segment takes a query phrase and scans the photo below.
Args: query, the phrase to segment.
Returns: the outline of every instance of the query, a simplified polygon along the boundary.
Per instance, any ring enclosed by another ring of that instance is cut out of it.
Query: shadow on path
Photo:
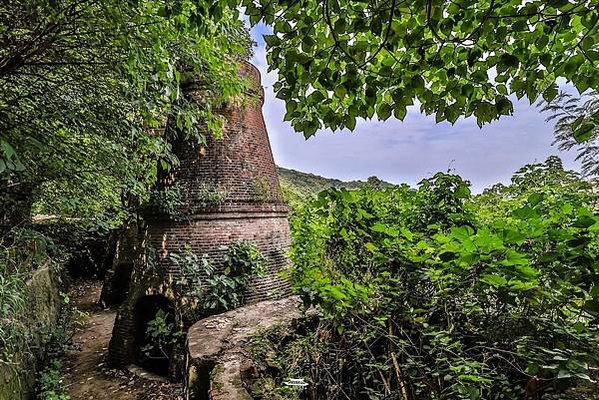
[[[125,371],[110,369],[105,365],[105,358],[115,319],[116,311],[112,310],[103,310],[97,304],[101,290],[102,282],[98,281],[80,280],[73,283],[69,296],[74,306],[79,310],[89,314],[84,323],[75,329],[71,347],[66,350],[63,362],[63,382],[72,400],[183,400],[181,385],[172,384],[147,380]]]

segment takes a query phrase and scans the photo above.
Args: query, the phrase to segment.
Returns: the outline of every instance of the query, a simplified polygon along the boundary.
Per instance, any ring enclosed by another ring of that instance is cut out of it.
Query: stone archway
[[[133,309],[134,323],[134,348],[135,364],[148,371],[166,377],[170,376],[174,348],[173,335],[177,330],[177,319],[175,313],[175,304],[163,295],[148,295],[140,298]]]

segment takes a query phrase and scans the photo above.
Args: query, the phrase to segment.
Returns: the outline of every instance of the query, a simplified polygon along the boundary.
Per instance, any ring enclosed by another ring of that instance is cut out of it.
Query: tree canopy
[[[558,145],[560,149],[565,150],[576,149],[578,153],[577,158],[582,164],[582,172],[588,176],[599,176],[599,125],[592,123],[593,116],[599,113],[599,93],[592,92],[582,98],[563,92],[552,102],[543,106],[543,111],[549,112],[548,122],[555,122],[554,131],[555,139],[554,144]]]
[[[139,0],[123,2],[114,0],[30,0],[1,3],[0,10],[0,183],[3,193],[0,221],[19,203],[36,198],[32,193],[45,193],[39,211],[81,214],[95,210],[122,207],[123,199],[144,197],[155,178],[157,160],[175,164],[164,137],[151,133],[168,119],[184,132],[202,141],[203,131],[219,131],[219,119],[210,111],[225,98],[243,91],[232,59],[249,56],[251,40],[238,15],[243,10],[252,24],[263,22],[273,27],[273,34],[265,36],[270,67],[279,71],[276,94],[287,103],[286,120],[308,137],[320,128],[353,129],[358,118],[404,118],[410,105],[418,105],[425,113],[435,114],[436,120],[454,122],[461,116],[475,116],[480,125],[513,113],[512,95],[551,101],[558,95],[557,78],[570,80],[580,92],[599,89],[599,27],[599,6],[593,0],[533,0],[483,0],[479,2],[434,0],[218,0]],[[181,94],[188,76],[202,77],[206,98],[199,107]],[[586,112],[573,131],[575,138],[587,138],[599,121],[598,112]]]
[[[206,11],[193,1],[161,1],[67,0],[2,2],[0,13],[0,186],[3,193],[0,224],[24,196],[32,201],[35,192],[44,192],[41,211],[79,215],[105,209],[120,209],[122,198],[143,196],[155,178],[157,159],[172,163],[168,143],[159,135],[153,134],[153,129],[162,127],[168,118],[188,134],[201,140],[206,127],[218,131],[219,121],[211,112],[212,107],[226,97],[239,93],[242,88],[234,62],[223,62],[226,58],[247,57],[250,47],[249,35],[235,12],[218,19],[200,18]],[[182,88],[188,76],[199,77],[205,84],[205,100],[200,108],[182,95]]]
[[[419,105],[423,112],[436,115],[436,120],[454,122],[461,116],[475,116],[479,126],[514,112],[510,94],[529,98],[532,104],[540,95],[548,102],[558,95],[557,78],[564,78],[573,83],[580,92],[599,88],[599,30],[599,4],[591,0],[483,0],[475,2],[464,0],[278,0],[242,0],[252,23],[264,22],[273,27],[273,35],[265,37],[270,68],[278,70],[280,80],[275,86],[276,96],[286,101],[287,118],[297,130],[310,137],[319,128],[354,128],[358,117],[386,120],[392,115],[403,120],[410,105]]]

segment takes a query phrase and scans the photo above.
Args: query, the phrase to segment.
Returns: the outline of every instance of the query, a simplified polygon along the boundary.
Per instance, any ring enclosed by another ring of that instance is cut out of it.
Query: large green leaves
[[[225,58],[246,57],[249,51],[249,37],[232,2],[208,2],[191,0],[159,1],[122,1],[29,0],[17,2],[3,2],[0,6],[1,43],[0,48],[0,188],[2,205],[12,202],[4,196],[9,188],[27,188],[22,193],[9,196],[31,198],[35,188],[44,195],[36,211],[74,216],[90,216],[107,211],[118,214],[124,209],[132,209],[145,197],[156,176],[156,162],[175,163],[168,144],[161,135],[167,120],[187,135],[201,141],[208,131],[218,132],[221,122],[211,110],[227,98],[243,90],[234,61],[224,62]],[[203,98],[199,105],[182,95],[190,77],[202,81]],[[0,221],[7,209],[0,207]]]
[[[518,400],[532,376],[565,388],[590,378],[589,371],[598,365],[599,277],[599,208],[591,185],[574,172],[564,170],[559,159],[551,156],[546,162],[524,166],[513,176],[511,185],[497,185],[478,196],[470,196],[467,183],[456,176],[440,173],[421,182],[417,190],[405,186],[385,189],[331,190],[320,193],[318,200],[299,210],[293,220],[294,287],[307,303],[318,307],[324,318],[311,342],[320,346],[302,372],[325,370],[335,376],[336,384],[317,386],[319,397],[336,398],[340,391],[354,398],[367,391],[374,398],[384,398],[388,386],[401,385],[416,399],[494,399],[498,393],[502,398]],[[329,375],[314,373],[312,380],[330,383]],[[547,387],[528,388],[541,397]],[[397,364],[403,373],[398,379]]]
[[[423,112],[436,115],[436,120],[455,122],[459,116],[475,116],[480,126],[514,112],[508,94],[529,98],[532,103],[541,95],[548,101],[556,96],[556,78],[563,77],[572,82],[581,91],[599,88],[598,5],[593,1],[495,0],[469,1],[420,0],[382,2],[373,0],[277,1],[242,0],[252,23],[263,21],[273,27],[274,32],[267,40],[269,65],[279,71],[279,83],[275,88],[280,98],[298,104],[288,118],[296,129],[310,137],[318,127],[354,129],[356,117],[388,119],[392,113],[401,120],[405,115],[405,107],[418,102]],[[306,99],[316,91],[323,99],[315,104]],[[578,135],[582,141],[588,132],[585,128]]]

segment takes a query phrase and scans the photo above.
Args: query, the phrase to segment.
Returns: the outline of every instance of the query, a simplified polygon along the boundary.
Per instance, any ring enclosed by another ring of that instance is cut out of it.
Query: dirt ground
[[[77,309],[88,314],[74,331],[73,335],[72,344],[66,352],[63,362],[63,382],[72,400],[182,400],[182,386],[178,385],[148,380],[137,376],[127,371],[114,370],[107,367],[105,363],[105,358],[116,314],[115,310],[102,310],[97,303],[101,290],[101,282],[81,280],[74,283],[69,294],[70,300]]]

